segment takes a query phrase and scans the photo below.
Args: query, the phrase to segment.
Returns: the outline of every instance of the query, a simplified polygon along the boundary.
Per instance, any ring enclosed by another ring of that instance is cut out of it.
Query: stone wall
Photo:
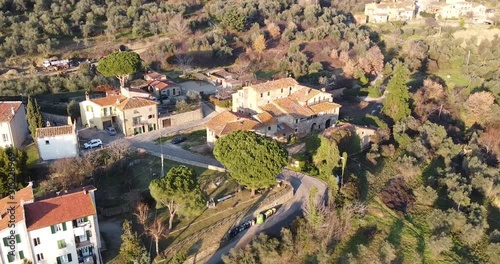
[[[191,122],[196,121],[203,119],[203,112],[201,106],[200,108],[195,110],[183,113],[172,115],[165,116],[161,117],[158,118],[158,127],[160,128],[164,128],[172,126],[176,126]],[[168,121],[166,122],[167,124],[164,125],[164,120],[170,119],[169,125],[168,125]]]

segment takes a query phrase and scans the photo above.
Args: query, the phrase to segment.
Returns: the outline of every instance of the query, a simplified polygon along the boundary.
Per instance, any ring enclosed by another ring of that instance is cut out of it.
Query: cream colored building
[[[376,23],[380,23],[392,21],[405,21],[413,19],[415,15],[416,11],[416,7],[415,2],[411,1],[404,1],[398,3],[392,2],[370,3],[366,4],[364,12],[367,18],[367,22]]]
[[[333,96],[323,90],[319,90],[300,85],[291,77],[245,87],[233,95],[232,112],[224,112],[210,120],[207,124],[207,142],[212,145],[218,138],[235,131],[248,130],[282,141],[287,141],[294,137],[303,137],[312,132],[324,129],[333,125],[337,122],[340,108],[339,104],[333,103]]]
[[[4,148],[11,147],[20,148],[28,136],[29,132],[25,108],[22,102],[12,102],[2,101],[0,104],[0,147]]]
[[[109,127],[113,127],[126,136],[130,136],[157,130],[158,116],[158,111],[157,107],[158,103],[146,98],[138,97],[128,97],[121,94],[119,95],[112,95],[100,98],[92,99],[87,95],[85,101],[80,102],[80,108],[82,124],[86,126],[102,129]]]

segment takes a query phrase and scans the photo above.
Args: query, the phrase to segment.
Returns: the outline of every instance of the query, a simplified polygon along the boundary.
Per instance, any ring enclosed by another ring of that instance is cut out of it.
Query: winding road
[[[280,208],[274,216],[270,217],[267,221],[260,225],[253,226],[249,229],[238,236],[229,244],[218,250],[210,257],[206,259],[204,263],[209,264],[215,264],[222,263],[222,255],[228,255],[232,248],[241,248],[250,243],[252,239],[262,232],[269,234],[278,234],[282,228],[290,225],[296,218],[296,217],[301,215],[309,198],[309,193],[313,187],[317,189],[318,198],[325,198],[327,194],[327,184],[315,178],[285,168],[281,174],[284,180],[288,181],[292,186],[294,190],[294,197]]]

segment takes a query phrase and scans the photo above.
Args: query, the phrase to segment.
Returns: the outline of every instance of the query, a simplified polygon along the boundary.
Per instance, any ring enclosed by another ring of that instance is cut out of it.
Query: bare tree
[[[179,68],[182,70],[184,76],[187,72],[191,70],[191,66],[193,61],[193,57],[186,54],[176,54],[175,57],[175,61]]]
[[[148,204],[147,204],[143,202],[139,202],[136,206],[136,211],[134,214],[137,218],[138,222],[145,227],[145,224],[148,218],[150,208],[149,208]]]
[[[489,116],[490,111],[492,106],[494,102],[494,96],[489,92],[485,91],[471,94],[465,103],[465,109],[466,109],[469,121],[473,124],[475,122],[482,124],[486,121]]]
[[[500,124],[490,124],[486,126],[486,130],[479,136],[479,143],[486,148],[487,152],[491,152],[500,157]]]
[[[268,30],[271,37],[275,39],[279,38],[281,35],[280,27],[274,23],[270,23],[267,27]]]
[[[175,41],[179,42],[185,39],[189,36],[190,36],[192,32],[187,24],[185,19],[182,18],[182,15],[179,14],[174,16],[169,20],[168,28],[167,31],[168,31],[168,35]]]
[[[168,230],[162,220],[158,218],[147,228],[147,233],[155,240],[156,248],[156,253],[159,254],[159,241],[162,237],[166,237],[168,232],[167,233]]]
[[[57,160],[49,166],[50,176],[52,179],[59,183],[62,188],[65,189],[75,187],[83,183],[85,176],[85,171],[81,164],[81,159],[77,158],[66,158]]]

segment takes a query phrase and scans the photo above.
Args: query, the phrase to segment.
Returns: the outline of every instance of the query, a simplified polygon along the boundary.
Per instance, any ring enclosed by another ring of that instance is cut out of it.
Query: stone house
[[[367,22],[376,23],[380,23],[392,21],[407,21],[413,19],[416,13],[416,6],[415,2],[411,1],[405,1],[397,3],[392,2],[370,3],[366,4],[364,12],[367,18]]]
[[[300,85],[291,77],[245,87],[233,95],[232,112],[226,111],[215,117],[207,123],[207,143],[212,144],[220,137],[232,132],[240,130],[251,130],[263,135],[282,141],[287,141],[294,137],[303,137],[312,132],[324,129],[333,125],[337,122],[339,113],[340,105],[333,103],[333,96],[323,90],[319,90]]]
[[[207,72],[208,80],[210,82],[215,86],[221,86],[224,88],[235,88],[243,85],[243,82],[239,80],[237,75],[232,73],[227,72],[225,69],[218,69]]]

